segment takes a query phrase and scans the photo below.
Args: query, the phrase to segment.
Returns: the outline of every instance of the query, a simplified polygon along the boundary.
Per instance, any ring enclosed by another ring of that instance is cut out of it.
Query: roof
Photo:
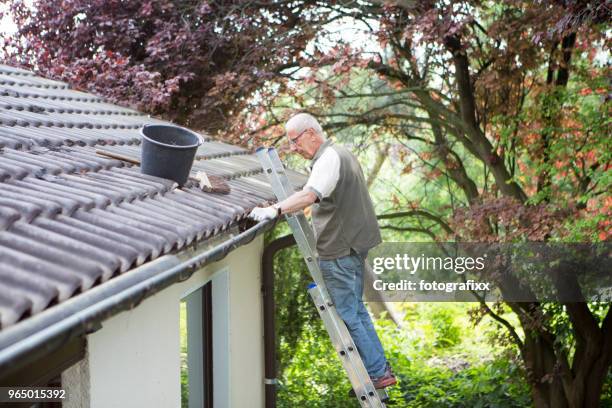
[[[202,171],[225,178],[232,191],[227,195],[205,193],[191,183],[180,189],[171,181],[141,174],[138,166],[99,155],[96,150],[101,149],[134,158],[140,157],[140,126],[152,123],[166,123],[133,110],[108,103],[101,97],[69,89],[67,84],[42,78],[24,70],[0,65],[0,328],[5,328],[90,289],[147,262],[196,242],[201,242],[226,230],[244,218],[253,207],[275,198],[256,158],[243,148],[223,143],[206,136],[203,145],[198,149],[192,172]],[[297,183],[303,182],[303,176],[290,172],[291,179]]]

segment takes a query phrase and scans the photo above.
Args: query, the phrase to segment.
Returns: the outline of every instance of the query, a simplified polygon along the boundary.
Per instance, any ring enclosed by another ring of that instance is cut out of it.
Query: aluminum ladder
[[[376,390],[366,370],[362,360],[344,322],[339,316],[327,291],[318,263],[314,234],[312,228],[302,212],[291,214],[285,214],[286,219],[292,231],[299,249],[304,258],[309,271],[314,281],[309,287],[308,291],[315,305],[346,372],[358,400],[363,408],[385,408],[385,403],[389,398],[384,389]],[[256,154],[279,202],[293,194],[294,190],[290,183],[278,154],[274,148],[259,148]]]

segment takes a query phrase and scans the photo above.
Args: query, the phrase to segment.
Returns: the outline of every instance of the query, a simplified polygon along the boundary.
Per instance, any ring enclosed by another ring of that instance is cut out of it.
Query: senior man
[[[311,174],[304,188],[271,207],[255,208],[249,216],[258,221],[275,218],[283,214],[297,212],[313,204],[312,217],[320,268],[329,293],[340,317],[344,320],[368,372],[376,388],[383,388],[396,384],[396,380],[386,360],[382,346],[362,300],[365,259],[369,250],[382,241],[374,210],[360,165],[355,156],[346,149],[327,140],[321,126],[313,116],[299,112],[284,125],[291,150],[312,161]]]

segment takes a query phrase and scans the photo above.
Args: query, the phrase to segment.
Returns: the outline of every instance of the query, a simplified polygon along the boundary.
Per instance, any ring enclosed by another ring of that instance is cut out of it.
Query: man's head
[[[306,113],[299,113],[290,118],[286,124],[285,128],[291,151],[295,152],[308,159],[312,159],[319,148],[326,139],[321,126],[317,120],[312,116]]]

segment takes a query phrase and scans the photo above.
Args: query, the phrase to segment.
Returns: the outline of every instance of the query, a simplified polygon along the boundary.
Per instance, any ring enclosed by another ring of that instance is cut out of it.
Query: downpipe
[[[264,326],[264,358],[265,362],[264,371],[265,397],[265,408],[276,408],[277,386],[278,382],[277,377],[276,338],[275,324],[274,277],[274,257],[278,251],[288,248],[296,244],[294,236],[290,234],[279,238],[269,243],[264,249],[262,257],[262,283]]]

